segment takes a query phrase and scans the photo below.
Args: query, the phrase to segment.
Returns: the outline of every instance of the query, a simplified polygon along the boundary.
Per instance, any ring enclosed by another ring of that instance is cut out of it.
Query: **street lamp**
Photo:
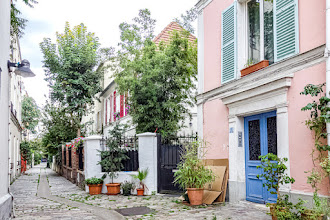
[[[31,71],[30,66],[30,62],[27,60],[25,59],[20,62],[16,63],[11,63],[13,62],[8,61],[8,68],[10,71],[10,67],[15,67],[15,71],[14,72],[18,75],[22,76],[23,77],[33,77],[36,75]]]

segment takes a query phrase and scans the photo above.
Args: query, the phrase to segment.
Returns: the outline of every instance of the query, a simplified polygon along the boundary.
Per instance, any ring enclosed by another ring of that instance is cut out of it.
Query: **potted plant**
[[[266,180],[263,184],[264,188],[266,186],[268,191],[272,194],[277,194],[277,202],[274,204],[267,204],[270,208],[270,213],[273,219],[277,220],[278,212],[281,215],[283,210],[285,212],[290,212],[292,211],[290,206],[286,206],[284,205],[289,204],[282,200],[279,191],[279,185],[293,183],[296,181],[286,174],[287,166],[284,164],[289,160],[286,158],[280,158],[275,155],[271,153],[267,153],[269,154],[263,156],[259,156],[259,159],[261,159],[261,165],[256,167],[259,169],[263,169],[263,173],[261,175],[257,175],[258,179],[262,177]]]
[[[203,197],[204,190],[203,188],[206,183],[214,181],[215,176],[211,170],[204,166],[202,161],[205,157],[205,143],[198,141],[196,141],[189,144],[183,146],[181,154],[181,161],[178,165],[178,171],[174,175],[174,183],[177,184],[182,188],[187,190],[189,201],[191,205],[201,205]]]
[[[85,180],[85,183],[88,185],[89,189],[89,193],[90,195],[94,195],[101,194],[102,190],[103,183],[103,179],[94,177],[90,178],[89,178]]]
[[[124,196],[128,196],[131,195],[131,191],[133,188],[133,183],[131,182],[125,181],[125,182],[121,184],[122,193]]]
[[[116,123],[114,127],[109,131],[111,138],[106,140],[106,144],[107,150],[103,151],[100,151],[101,159],[98,164],[102,166],[103,171],[105,171],[110,178],[112,182],[106,184],[109,195],[116,195],[120,193],[120,183],[114,183],[114,179],[118,177],[118,172],[124,168],[123,161],[127,159],[126,150],[121,147],[121,142],[123,134],[125,131],[126,126]]]
[[[247,75],[253,72],[255,72],[268,66],[269,66],[269,61],[267,60],[263,60],[259,62],[255,61],[256,60],[249,59],[245,65],[245,68],[241,70],[241,75],[242,77]]]
[[[133,178],[139,180],[139,188],[137,188],[137,195],[139,196],[143,196],[144,194],[145,189],[147,189],[147,188],[144,182],[143,182],[146,178],[148,174],[148,169],[144,169],[146,170],[139,170],[137,175],[132,175]]]

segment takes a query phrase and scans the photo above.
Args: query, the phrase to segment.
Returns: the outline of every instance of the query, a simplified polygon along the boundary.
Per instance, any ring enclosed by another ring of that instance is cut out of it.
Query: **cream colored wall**
[[[0,1],[0,66],[1,70],[0,91],[0,168],[1,166],[0,173],[0,219],[6,219],[11,211],[7,209],[10,208],[10,196],[8,193],[9,182],[8,179],[9,149],[8,144],[9,130],[8,126],[9,120],[9,110],[8,106],[9,100],[9,77],[7,65],[7,61],[9,60],[10,32],[10,1]]]

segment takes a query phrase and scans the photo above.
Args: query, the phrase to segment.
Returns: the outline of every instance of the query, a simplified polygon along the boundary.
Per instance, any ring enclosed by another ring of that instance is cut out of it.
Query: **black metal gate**
[[[197,132],[195,136],[181,137],[161,138],[161,136],[158,136],[158,193],[169,194],[178,194],[183,192],[183,190],[173,183],[174,179],[174,174],[180,161],[180,155],[183,145],[190,143],[197,140]]]

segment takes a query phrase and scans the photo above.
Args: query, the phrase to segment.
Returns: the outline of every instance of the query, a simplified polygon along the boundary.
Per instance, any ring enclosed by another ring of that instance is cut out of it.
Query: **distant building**
[[[20,145],[22,138],[22,125],[21,116],[22,102],[24,91],[24,87],[22,77],[18,75],[11,71],[9,75],[10,86],[9,95],[10,99],[9,104],[10,113],[9,130],[9,167],[10,181],[13,181],[21,172],[21,160]],[[11,62],[16,63],[20,62],[22,60],[21,55],[19,41],[17,38],[12,40],[10,59]]]

